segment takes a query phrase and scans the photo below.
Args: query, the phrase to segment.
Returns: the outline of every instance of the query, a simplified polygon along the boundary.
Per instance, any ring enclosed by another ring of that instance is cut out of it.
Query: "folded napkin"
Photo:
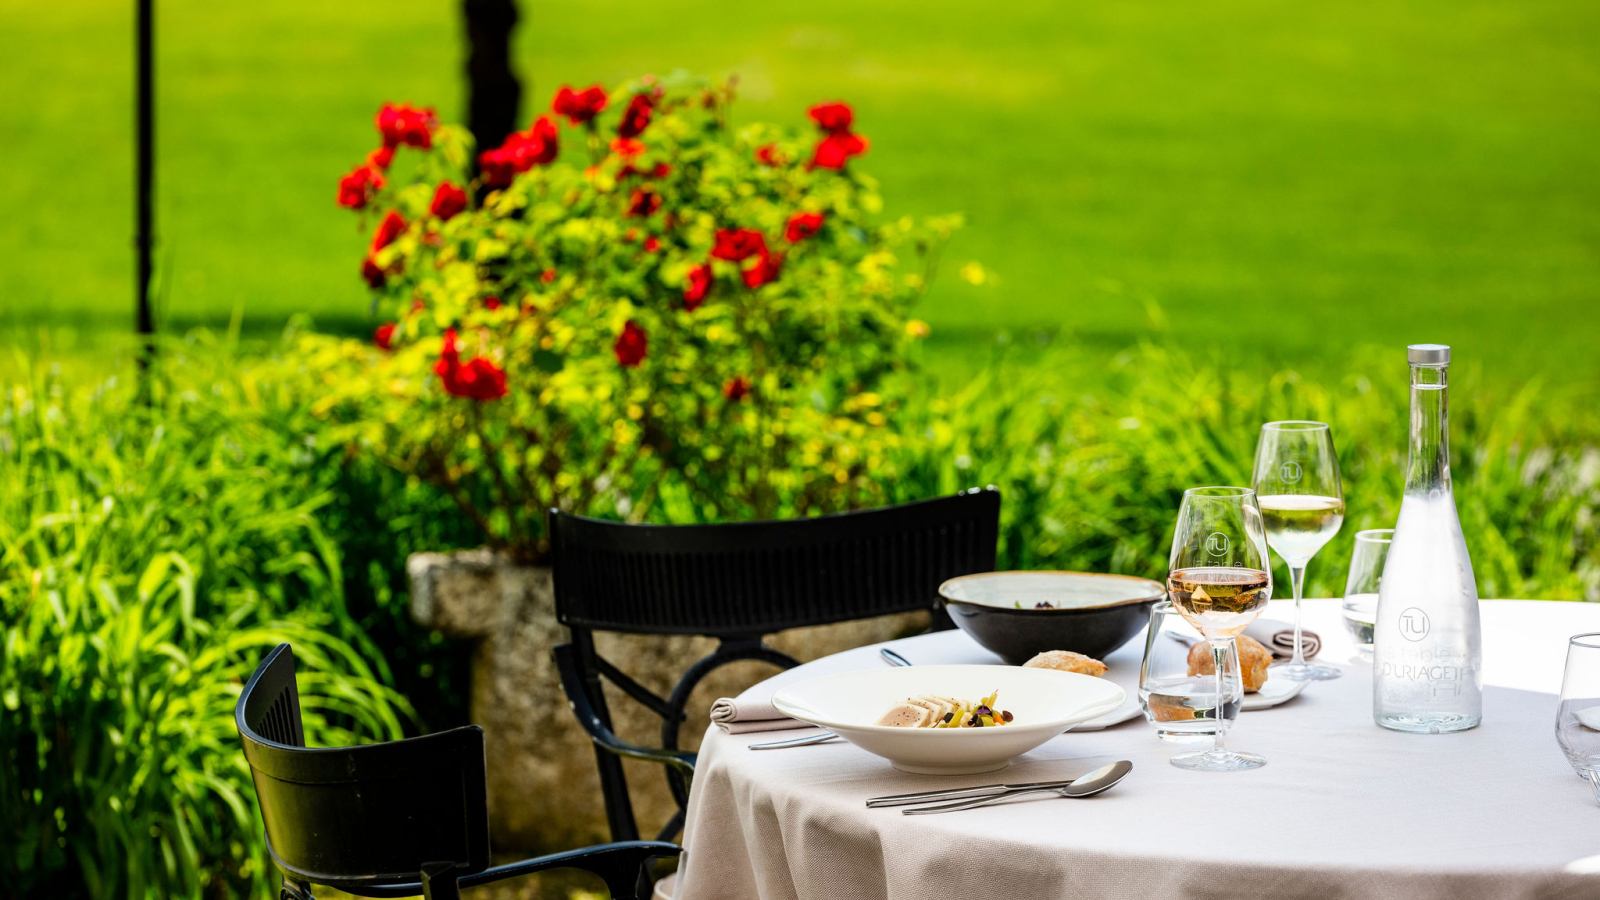
[[[1294,649],[1294,631],[1292,623],[1268,619],[1258,619],[1244,630],[1244,634],[1258,641],[1271,652],[1275,661],[1286,661],[1292,658]],[[1302,640],[1306,659],[1314,658],[1320,650],[1320,638],[1314,631],[1302,630]]]
[[[734,734],[813,727],[808,723],[785,716],[772,706],[769,695],[765,697],[739,698],[720,698],[713,702],[710,714],[711,721],[726,733]]]

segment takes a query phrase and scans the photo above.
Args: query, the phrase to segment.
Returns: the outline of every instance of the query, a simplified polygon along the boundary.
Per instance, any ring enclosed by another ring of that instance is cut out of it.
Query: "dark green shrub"
[[[0,628],[0,893],[20,897],[228,897],[266,894],[269,881],[253,796],[230,716],[239,691],[261,654],[279,641],[291,641],[303,661],[308,734],[314,744],[398,736],[409,713],[405,700],[388,685],[388,666],[346,608],[340,543],[317,520],[331,496],[305,490],[315,453],[302,436],[273,430],[261,389],[242,366],[227,387],[204,376],[217,373],[174,345],[147,408],[114,381],[93,389],[71,388],[57,378],[37,377],[0,397]]]

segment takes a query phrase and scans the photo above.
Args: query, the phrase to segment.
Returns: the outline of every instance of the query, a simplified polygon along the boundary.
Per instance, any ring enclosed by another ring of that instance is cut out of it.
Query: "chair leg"
[[[454,865],[447,863],[442,864],[425,864],[420,874],[420,879],[425,900],[460,900],[460,894]]]
[[[620,758],[596,743],[595,752],[609,826],[613,841],[630,841],[639,839],[638,827],[632,807],[625,775]],[[582,663],[584,685],[592,706],[602,722],[609,728],[611,723],[595,658],[596,654],[591,633],[586,630],[572,629],[572,643]]]

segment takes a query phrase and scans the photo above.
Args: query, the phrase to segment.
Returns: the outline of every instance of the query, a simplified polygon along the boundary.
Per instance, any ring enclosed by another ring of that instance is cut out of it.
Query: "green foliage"
[[[402,146],[373,199],[349,198],[380,219],[367,262],[379,309],[398,323],[380,338],[384,351],[361,342],[307,338],[300,348],[309,369],[322,373],[327,395],[318,406],[346,440],[372,449],[398,469],[441,487],[495,545],[526,561],[542,557],[545,513],[551,507],[645,519],[663,502],[688,517],[765,517],[840,509],[881,499],[862,432],[887,445],[890,399],[905,394],[906,349],[928,330],[907,312],[926,287],[955,218],[878,220],[882,202],[873,179],[818,149],[836,139],[860,141],[848,133],[794,135],[764,124],[735,129],[726,124],[731,91],[685,77],[625,84],[612,92],[608,112],[556,141],[557,127],[547,116],[506,142],[542,159],[499,170],[487,162],[483,200],[460,212],[434,201],[464,179],[469,138],[457,128],[437,129],[423,154]],[[614,116],[643,104],[651,123],[634,137],[612,139]],[[376,181],[377,169],[357,169],[357,176]]]
[[[165,345],[148,407],[123,383],[81,386],[38,372],[0,397],[0,629],[0,896],[223,898],[263,894],[269,881],[249,782],[232,728],[232,705],[257,658],[279,640],[296,646],[313,744],[393,737],[411,728],[408,694],[435,728],[458,714],[444,700],[466,694],[453,650],[406,622],[401,563],[409,550],[462,547],[480,540],[476,527],[433,489],[386,466],[353,437],[361,433],[313,414],[329,373],[300,349],[249,359],[201,335]],[[990,482],[1003,490],[1002,566],[1162,574],[1179,494],[1186,486],[1245,480],[1259,424],[1270,419],[1311,416],[1334,424],[1350,506],[1345,529],[1310,567],[1310,595],[1340,594],[1353,531],[1392,523],[1400,494],[1406,422],[1406,370],[1392,355],[1357,357],[1338,383],[1312,383],[1287,370],[1265,379],[1157,346],[1140,346],[1103,368],[1072,348],[1027,363],[1002,359],[955,392],[908,391],[903,398],[855,396],[856,430],[840,430],[845,477],[860,505],[920,498]],[[1458,504],[1483,595],[1600,600],[1600,423],[1579,402],[1534,384],[1505,395],[1459,373],[1452,386],[1454,473]],[[721,512],[697,506],[687,485],[667,486],[647,517],[666,523],[749,517],[754,508],[728,500]],[[797,510],[806,485],[793,469],[764,471],[782,515]]]
[[[901,463],[899,498],[905,499],[992,482],[1003,489],[1002,567],[1051,568],[1124,572],[1160,578],[1166,571],[1172,524],[1184,488],[1206,484],[1248,484],[1258,428],[1266,421],[1304,418],[1330,422],[1339,451],[1348,507],[1344,527],[1308,569],[1307,596],[1342,596],[1355,531],[1394,525],[1402,492],[1407,445],[1408,383],[1406,366],[1392,353],[1356,357],[1337,384],[1314,383],[1287,369],[1268,376],[1206,364],[1174,349],[1145,345],[1119,356],[1108,369],[1091,368],[1081,355],[1062,350],[1025,366],[1007,362],[991,367],[956,394],[913,409],[906,424],[927,441]],[[1457,376],[1452,385],[1452,470],[1457,503],[1481,596],[1600,600],[1600,423],[1579,399],[1534,383],[1509,393],[1484,389],[1481,378]]]
[[[147,407],[114,381],[88,390],[39,373],[0,397],[0,736],[0,895],[110,898],[263,896],[271,880],[248,775],[233,728],[232,709],[243,683],[267,649],[291,641],[307,672],[302,677],[308,735],[315,744],[398,736],[410,714],[407,702],[389,686],[387,665],[346,609],[340,543],[318,520],[330,497],[304,488],[313,439],[277,431],[261,413],[263,385],[241,366],[228,388],[187,371],[181,347],[176,346]]]

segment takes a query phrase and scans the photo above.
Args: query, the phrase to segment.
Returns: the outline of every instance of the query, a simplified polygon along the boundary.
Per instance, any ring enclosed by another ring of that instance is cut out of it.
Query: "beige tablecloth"
[[[1266,755],[1268,766],[1251,772],[1216,774],[1181,771],[1166,762],[1181,746],[1159,741],[1141,718],[1102,731],[1064,735],[1021,758],[1000,774],[940,778],[907,774],[846,743],[755,753],[744,748],[773,735],[706,732],[691,798],[677,898],[690,900],[951,900],[955,898],[1213,898],[1277,900],[1600,898],[1600,849],[1600,805],[1568,766],[1554,740],[1553,723],[1568,635],[1600,629],[1600,605],[1485,600],[1485,723],[1470,733],[1415,737],[1382,730],[1371,722],[1371,666],[1356,662],[1335,601],[1308,601],[1307,624],[1325,639],[1320,661],[1344,665],[1343,679],[1310,685],[1299,697],[1275,709],[1246,713],[1229,735],[1230,746]],[[867,810],[865,797],[924,789],[1075,776],[1118,757],[1134,760],[1134,772],[1112,792],[1089,800],[1046,799],[941,816],[907,817],[892,809]],[[893,642],[912,662],[999,662],[957,631]],[[861,648],[806,664],[750,689],[768,697],[778,683],[881,665],[874,648]],[[1136,639],[1107,659],[1118,682],[1129,683],[1143,645]],[[1288,605],[1275,602],[1269,615],[1287,618]]]

